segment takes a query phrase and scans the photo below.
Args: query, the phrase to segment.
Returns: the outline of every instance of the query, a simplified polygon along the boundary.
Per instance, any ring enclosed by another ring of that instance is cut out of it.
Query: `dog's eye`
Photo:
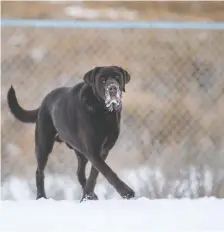
[[[100,79],[103,84],[105,84],[106,81],[104,77],[101,77]]]

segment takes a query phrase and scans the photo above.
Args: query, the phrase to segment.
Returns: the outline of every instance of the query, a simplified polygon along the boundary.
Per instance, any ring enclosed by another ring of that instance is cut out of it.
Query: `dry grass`
[[[66,19],[73,18],[65,13],[64,8],[70,6],[81,6],[97,10],[112,8],[116,10],[121,9],[126,9],[131,11],[135,11],[139,20],[164,20],[199,21],[206,20],[219,21],[223,21],[224,17],[223,15],[224,7],[223,2],[189,2],[185,1],[181,2],[143,2],[139,1],[131,2],[121,2],[123,1],[115,2],[111,1],[99,2],[94,1],[74,2],[72,3],[68,1],[61,2],[56,4],[52,4],[48,2],[41,2],[35,1],[31,2],[23,1],[18,2],[14,1],[15,2],[3,1],[2,4],[2,16],[5,18],[47,18]],[[108,19],[106,15],[100,19]]]

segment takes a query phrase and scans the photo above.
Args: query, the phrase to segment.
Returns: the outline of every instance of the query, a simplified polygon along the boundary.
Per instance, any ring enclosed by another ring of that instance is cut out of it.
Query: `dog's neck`
[[[102,109],[102,105],[104,108],[105,104],[104,101],[97,95],[89,85],[85,84],[84,85],[81,92],[81,97],[84,102],[91,108],[91,107],[95,109],[94,110],[98,109]]]
[[[82,94],[83,92],[83,95],[90,99],[94,102],[100,103],[102,104],[104,103],[103,99],[100,98],[93,89],[93,88],[86,84],[84,84]]]

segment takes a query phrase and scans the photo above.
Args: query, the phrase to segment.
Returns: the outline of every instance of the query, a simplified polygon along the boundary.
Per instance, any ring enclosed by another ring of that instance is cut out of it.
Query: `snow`
[[[75,6],[69,6],[65,8],[65,14],[72,17],[77,19],[79,18],[83,18],[91,20],[92,19],[107,18],[113,20],[125,19],[128,20],[135,20],[138,16],[137,12],[133,10],[128,10],[124,8],[115,8],[117,9],[110,8],[96,9],[86,8],[88,7],[73,5]]]
[[[204,196],[222,196],[224,172],[220,170],[213,170],[206,166],[200,169],[195,166],[190,166],[189,168],[176,170],[169,170],[169,176],[160,167],[151,167],[144,165],[134,169],[124,169],[120,171],[117,171],[119,177],[132,188],[134,189],[136,196],[147,197],[151,199],[164,198],[185,198],[187,197],[196,198]],[[26,177],[17,177],[14,173],[7,177],[5,177],[1,184],[1,200],[14,200],[18,201],[23,200],[33,200],[36,196],[35,171],[36,166],[28,166],[30,167],[25,169]],[[77,181],[77,177],[59,173],[57,174],[46,171],[45,174],[45,186],[47,197],[57,200],[76,200],[80,199],[82,192],[81,187]],[[120,199],[119,195],[113,187],[100,175],[96,186],[95,191],[99,198],[103,200],[116,199]],[[89,174],[90,165],[86,167]],[[16,153],[12,158],[16,157]]]
[[[1,201],[0,222],[0,231],[5,232],[12,232],[16,231],[31,232],[41,231],[68,232],[72,231],[81,232],[110,232],[119,231],[123,232],[127,231],[129,232],[170,231],[174,232],[193,231],[216,231],[214,230],[224,231],[224,221],[222,215],[224,215],[224,199],[219,199],[212,197],[192,200],[187,198],[181,199],[163,199],[151,200],[147,198],[139,198],[135,200],[127,200],[117,199],[93,201],[88,201],[84,202],[63,200],[64,201],[56,201],[52,199],[47,200],[43,199],[37,201],[33,200],[9,201]]]

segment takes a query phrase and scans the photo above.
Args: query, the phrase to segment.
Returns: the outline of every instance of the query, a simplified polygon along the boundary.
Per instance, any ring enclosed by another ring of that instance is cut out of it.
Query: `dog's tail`
[[[19,120],[26,123],[34,123],[36,122],[39,109],[33,110],[24,110],[19,104],[17,100],[17,99],[14,88],[11,86],[8,92],[7,97],[8,105],[13,115]]]

